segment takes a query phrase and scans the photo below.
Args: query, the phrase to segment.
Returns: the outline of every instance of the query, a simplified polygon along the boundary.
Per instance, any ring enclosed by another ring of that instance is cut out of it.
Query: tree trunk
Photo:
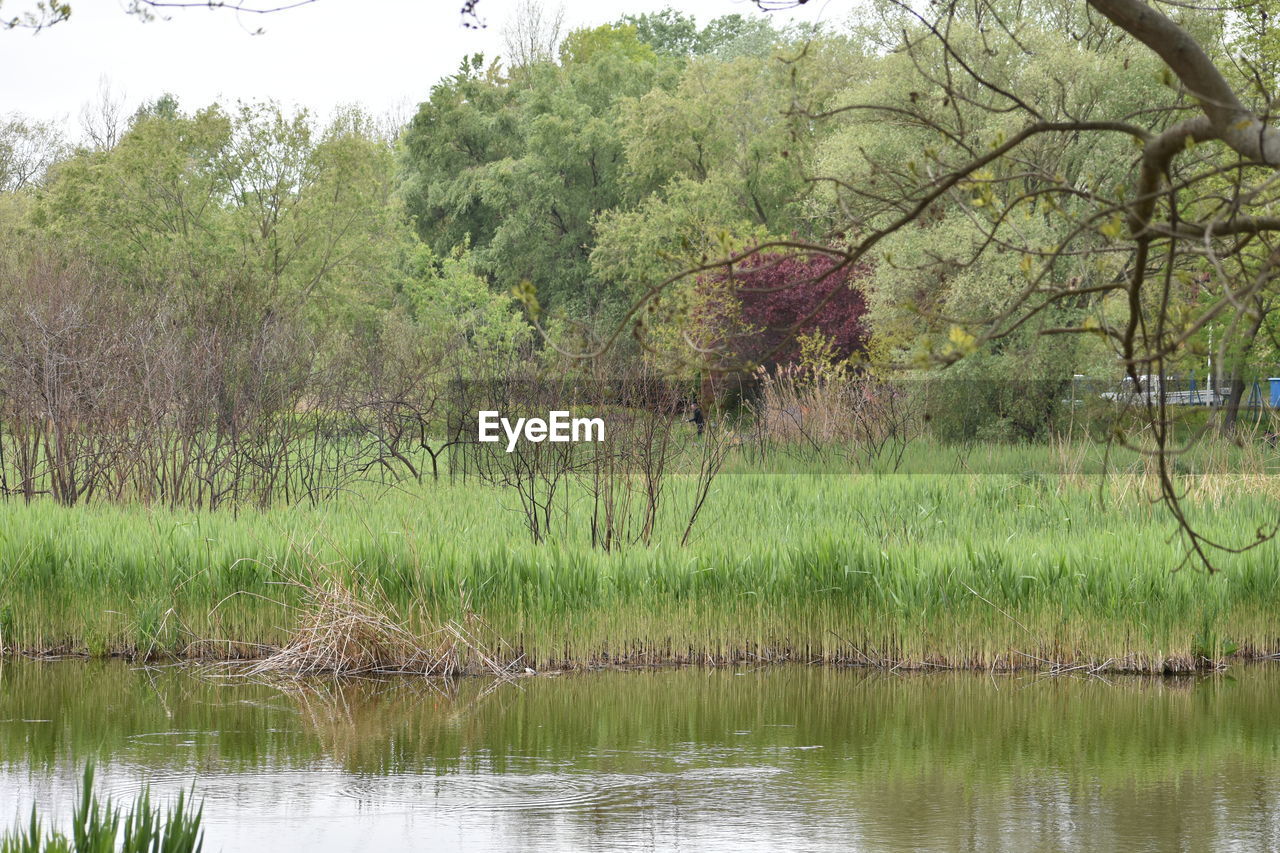
[[[1248,357],[1252,350],[1265,316],[1261,300],[1255,300],[1253,317],[1247,330],[1240,350],[1233,362],[1228,383],[1229,393],[1221,424],[1221,430],[1224,435],[1234,434],[1238,421],[1239,411],[1245,389],[1245,383],[1243,375],[1244,367]]]

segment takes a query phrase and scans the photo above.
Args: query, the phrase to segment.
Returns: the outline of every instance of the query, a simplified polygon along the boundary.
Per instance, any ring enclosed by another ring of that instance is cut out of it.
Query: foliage
[[[12,193],[37,186],[41,181],[46,170],[66,154],[66,144],[59,129],[51,122],[36,121],[12,113],[8,118],[0,119],[0,193]]]
[[[392,152],[365,115],[353,110],[341,113],[323,130],[304,112],[287,114],[274,104],[243,105],[232,114],[215,105],[188,115],[171,102],[140,111],[114,149],[81,151],[53,169],[34,213],[34,224],[61,253],[86,257],[122,291],[170,300],[188,324],[213,324],[232,339],[243,340],[278,322],[296,322],[316,331],[347,328],[379,304],[390,304],[396,258],[409,233],[391,200],[393,172]]]
[[[767,17],[732,14],[713,19],[700,29],[692,16],[667,7],[659,12],[624,16],[620,22],[635,28],[637,37],[660,53],[676,57],[714,56],[723,59],[745,56],[767,57],[779,43],[793,40],[797,34],[778,31]]]
[[[767,239],[767,232],[736,209],[731,191],[723,182],[699,181],[678,177],[668,185],[662,195],[650,195],[633,210],[605,211],[597,220],[598,239],[591,256],[592,269],[602,281],[611,283],[603,288],[617,306],[616,313],[643,300],[650,290],[666,279],[677,277],[692,264],[700,264],[729,251]],[[691,281],[679,287],[665,289],[640,316],[642,339],[646,347],[677,360],[688,352],[682,338],[693,309],[699,302]]]
[[[776,253],[758,253],[726,272],[705,277],[700,284],[706,299],[702,332],[722,354],[727,364],[789,363],[799,361],[805,340],[820,339],[825,350],[822,360],[839,364],[866,353],[871,333],[866,322],[866,300],[858,281],[865,279],[870,269],[841,267],[831,258],[820,255],[806,257]]]
[[[544,300],[589,313],[599,305],[587,264],[595,214],[621,204],[622,145],[613,125],[613,103],[622,94],[645,92],[661,69],[661,62],[627,30],[603,29],[566,38],[563,64],[542,63],[524,67],[509,76],[476,56],[454,77],[436,86],[404,134],[403,197],[423,239],[439,257],[469,243],[478,269],[500,290],[508,290],[526,279],[537,283]]]
[[[679,244],[656,247],[649,219],[659,207],[668,220],[707,219],[707,229],[737,229],[742,222],[772,233],[796,224],[794,202],[805,190],[799,166],[811,141],[806,133],[797,137],[785,114],[794,85],[811,91],[820,77],[810,73],[796,80],[769,54],[787,39],[764,22],[735,16],[714,21],[699,34],[694,58],[675,57],[655,32],[664,26],[685,27],[679,15],[668,13],[570,33],[561,46],[559,61],[529,62],[507,70],[478,56],[468,59],[458,73],[435,87],[404,136],[402,195],[424,241],[442,258],[459,246],[469,246],[477,271],[501,292],[531,281],[542,306],[607,327],[632,305],[637,290],[651,285],[650,272],[688,260]],[[713,196],[722,209],[710,216],[705,200]],[[707,186],[691,193],[688,182]]]
[[[493,292],[475,269],[473,256],[465,247],[459,246],[446,257],[437,257],[428,246],[418,245],[408,258],[406,280],[402,286],[402,293],[409,305],[413,317],[425,335],[446,339],[498,360],[508,359],[529,344],[532,330],[515,308],[511,299]]]

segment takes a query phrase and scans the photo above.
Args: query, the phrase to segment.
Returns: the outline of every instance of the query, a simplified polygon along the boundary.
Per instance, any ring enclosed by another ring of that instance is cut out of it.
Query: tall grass
[[[80,798],[72,815],[70,838],[59,831],[42,827],[38,809],[33,807],[29,822],[23,827],[11,830],[0,837],[0,853],[139,853],[199,853],[203,846],[202,808],[193,808],[184,791],[180,792],[175,803],[168,810],[152,805],[149,790],[144,789],[129,809],[122,809],[109,799],[102,801],[94,794],[94,766],[89,762],[84,772]]]
[[[687,546],[679,544],[696,484],[674,476],[651,545],[604,552],[590,544],[590,500],[569,486],[558,536],[538,546],[530,542],[518,507],[498,489],[444,482],[374,495],[351,495],[326,505],[223,514],[106,506],[69,509],[42,503],[0,505],[0,639],[8,650],[255,656],[290,642],[306,587],[333,581],[389,602],[409,629],[423,634],[475,616],[510,645],[505,653],[534,668],[576,663],[791,659],[886,665],[999,667],[1069,665],[1138,670],[1186,669],[1233,652],[1255,655],[1280,653],[1280,547],[1271,542],[1241,554],[1222,554],[1214,576],[1183,565],[1187,555],[1172,519],[1152,499],[1152,474],[1141,461],[1095,476],[1067,448],[978,446],[956,451],[949,463],[939,447],[919,446],[902,466],[971,473],[863,474],[806,459],[774,461],[770,473],[739,462],[720,477]],[[1184,476],[1191,519],[1216,538],[1243,543],[1276,517],[1276,488],[1266,474]]]

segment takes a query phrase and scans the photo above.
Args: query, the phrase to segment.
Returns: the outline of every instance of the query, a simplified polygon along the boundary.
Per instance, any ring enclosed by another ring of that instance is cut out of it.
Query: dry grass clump
[[[867,375],[855,374],[842,368],[789,366],[766,372],[763,368],[758,371],[761,395],[754,407],[758,437],[781,444],[798,444],[816,447],[854,445],[879,449],[889,444],[903,443],[920,434],[920,414],[900,389]]]
[[[246,668],[244,675],[333,675],[346,676],[404,674],[450,677],[482,671],[505,677],[515,662],[506,664],[464,625],[450,621],[422,638],[406,628],[392,605],[375,588],[359,597],[338,578],[316,583],[298,584],[304,591],[304,603],[296,609],[299,615],[296,631],[287,644]]]
[[[821,381],[796,369],[783,367],[773,375],[761,372],[762,392],[757,408],[758,429],[771,440],[786,443],[805,442],[826,443],[845,440],[860,401],[855,382]]]
[[[1235,501],[1253,497],[1280,500],[1280,450],[1252,434],[1246,434],[1238,441],[1206,440],[1170,457],[1167,463],[1184,500],[1206,509],[1219,510]],[[1120,505],[1131,500],[1143,505],[1160,494],[1160,464],[1153,444],[1140,445],[1148,454],[1134,457],[1117,444],[1115,458],[1104,457],[1105,447],[1060,435],[1051,438],[1048,443],[1059,495],[1097,488],[1097,471],[1105,472],[1109,498]]]

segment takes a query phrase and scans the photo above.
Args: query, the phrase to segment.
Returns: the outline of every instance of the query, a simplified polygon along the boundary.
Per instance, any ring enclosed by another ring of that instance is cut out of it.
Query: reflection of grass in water
[[[664,670],[650,673],[612,672],[526,679],[496,687],[486,678],[434,683],[419,679],[293,680],[270,683],[194,676],[183,669],[131,670],[118,663],[14,662],[0,672],[0,755],[11,766],[61,767],[97,756],[98,763],[240,771],[264,767],[305,767],[331,761],[354,773],[446,773],[501,769],[517,761],[530,772],[569,765],[606,772],[639,774],[771,762],[780,755],[805,771],[853,781],[886,776],[909,780],[923,774],[1006,786],[1010,771],[1056,771],[1085,785],[1095,781],[1111,786],[1166,779],[1232,764],[1273,766],[1280,751],[1280,732],[1274,727],[1280,672],[1264,665],[1198,679],[995,677],[937,672],[909,676],[785,665],[739,675],[732,670]]]
[[[342,766],[361,772],[394,772],[398,762],[404,759],[403,751],[414,735],[413,721],[428,717],[440,728],[462,725],[469,711],[488,695],[487,691],[459,690],[459,681],[359,679],[325,679],[280,679],[271,685],[290,699],[297,711],[301,728],[314,737],[324,754]]]
[[[29,822],[25,826],[13,829],[0,837],[0,851],[6,853],[142,853],[198,853],[203,847],[202,809],[193,806],[185,792],[179,792],[176,802],[167,810],[152,804],[149,790],[144,789],[129,807],[116,806],[109,798],[102,800],[94,793],[94,765],[89,761],[84,772],[80,796],[72,815],[70,835],[42,826],[38,808],[33,806]]]
[[[294,680],[268,683],[205,677],[178,668],[138,672],[116,662],[14,663],[0,672],[0,750],[0,760],[24,775],[29,765],[75,768],[90,755],[133,776],[142,768],[193,769],[205,776],[296,768],[301,791],[310,783],[306,770],[329,775],[334,765],[361,778],[371,799],[442,791],[451,803],[501,792],[518,795],[532,778],[641,780],[639,812],[653,790],[674,791],[731,820],[734,804],[715,801],[728,778],[805,793],[777,807],[819,825],[846,827],[853,819],[898,842],[879,849],[966,846],[957,839],[972,829],[1034,832],[1046,826],[1033,817],[1066,804],[1088,817],[1080,831],[1095,830],[1100,815],[1128,815],[1156,849],[1221,849],[1211,835],[1276,820],[1276,805],[1257,794],[1280,769],[1280,733],[1274,725],[1280,670],[1262,664],[1200,678],[1057,678],[956,673],[898,674],[793,666],[748,671],[695,669],[577,674],[503,684],[491,691],[483,678],[433,683],[422,679]],[[637,820],[637,809],[586,812],[604,839],[620,823]],[[1029,843],[1006,836],[983,837],[982,849],[1067,849],[1073,844]],[[1141,847],[1100,836],[1091,850]],[[428,776],[439,785],[414,780],[377,782],[390,775]],[[1019,822],[1018,801],[1044,807]],[[529,816],[531,837],[543,826]],[[49,723],[22,725],[21,719],[47,719]],[[928,832],[915,842],[901,833]],[[959,814],[972,822],[949,827]]]
[[[216,515],[109,507],[63,509],[44,503],[0,506],[0,633],[9,648],[68,648],[86,651],[191,651],[222,656],[257,655],[261,644],[283,645],[304,592],[281,581],[340,582],[355,590],[374,582],[410,629],[424,634],[473,610],[539,668],[568,660],[690,661],[781,657],[862,663],[1014,666],[1049,661],[1154,669],[1189,666],[1200,653],[1214,658],[1237,646],[1246,653],[1280,651],[1280,579],[1276,545],[1222,558],[1223,573],[1210,579],[1195,571],[1169,572],[1185,556],[1167,514],[1147,500],[1149,473],[1138,469],[1115,476],[1102,488],[1073,461],[1065,474],[1042,474],[1051,450],[978,446],[961,459],[969,470],[1024,466],[1023,473],[889,476],[735,473],[722,476],[689,548],[678,545],[692,484],[672,479],[653,546],[606,554],[589,547],[590,504],[574,486],[564,495],[568,516],[552,543],[534,547],[504,494],[474,484],[428,485],[419,491],[340,501],[328,506]],[[1270,480],[1224,475],[1192,481],[1191,515],[1214,535],[1236,542],[1276,515]],[[805,460],[772,464],[802,471]]]

